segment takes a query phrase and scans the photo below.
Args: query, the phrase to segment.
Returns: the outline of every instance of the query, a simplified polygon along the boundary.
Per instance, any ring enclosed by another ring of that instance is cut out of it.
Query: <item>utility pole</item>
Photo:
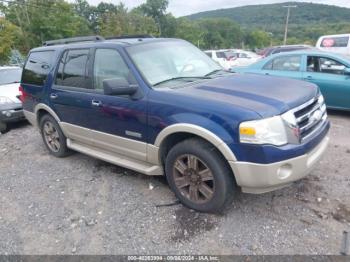
[[[297,6],[296,5],[292,6],[291,5],[287,6],[284,6],[282,7],[287,8],[287,15],[285,28],[284,41],[284,45],[288,44],[287,43],[288,29],[290,14],[290,9],[293,8],[297,8]]]

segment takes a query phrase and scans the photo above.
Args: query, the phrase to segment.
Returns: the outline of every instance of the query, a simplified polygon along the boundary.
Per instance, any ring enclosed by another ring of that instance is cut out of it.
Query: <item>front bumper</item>
[[[229,162],[235,176],[237,184],[241,187],[243,192],[258,194],[268,192],[287,186],[293,182],[302,178],[309,174],[310,172],[325,152],[330,139],[327,135],[314,149],[306,154],[279,162],[268,164],[259,164],[247,162]]]
[[[23,111],[22,104],[16,103],[7,105],[4,105],[0,106],[0,122],[4,122],[4,123],[20,121],[24,119],[24,115]]]

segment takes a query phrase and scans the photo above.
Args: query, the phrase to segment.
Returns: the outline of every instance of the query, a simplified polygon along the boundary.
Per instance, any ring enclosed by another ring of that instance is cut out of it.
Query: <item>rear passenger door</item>
[[[138,85],[130,69],[120,53],[117,49],[97,48],[94,53],[93,78],[93,85],[96,92],[92,98],[99,104],[93,108],[92,116],[96,121],[93,125],[93,130],[92,135],[94,140],[95,146],[106,151],[113,152],[145,161],[146,156],[147,120],[147,102],[146,98],[142,96],[116,95],[105,95],[103,89],[103,84],[104,80],[113,79],[122,79],[126,81],[131,85]]]
[[[26,93],[31,94],[26,96],[23,102],[23,109],[30,112],[34,112],[34,109],[37,103],[39,103],[45,100],[45,86],[51,82],[52,78],[48,79],[48,75],[52,69],[53,61],[54,61],[55,51],[50,50],[41,51],[31,52],[29,55],[23,70],[22,76],[21,85],[25,92]]]
[[[81,49],[69,49],[64,51],[60,58],[55,80],[54,84],[49,94],[50,105],[59,117],[62,122],[61,125],[65,133],[69,138],[88,144],[93,145],[89,130],[96,121],[91,117],[94,110],[92,103],[94,96],[94,91],[92,83],[91,72],[92,57],[90,48],[83,48]]]

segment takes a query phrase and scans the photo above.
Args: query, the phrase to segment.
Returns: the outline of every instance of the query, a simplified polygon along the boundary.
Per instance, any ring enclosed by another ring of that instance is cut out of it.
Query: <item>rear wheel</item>
[[[217,212],[223,210],[227,204],[231,203],[235,187],[233,176],[226,162],[212,145],[200,139],[188,139],[174,146],[170,151],[167,157],[165,166],[167,179],[172,190],[184,205],[195,210],[205,212]]]
[[[49,150],[51,154],[57,157],[63,157],[68,156],[70,152],[67,146],[66,142],[66,138],[63,133],[56,120],[51,116],[47,114],[42,117],[40,121],[40,128],[43,140],[47,149]]]

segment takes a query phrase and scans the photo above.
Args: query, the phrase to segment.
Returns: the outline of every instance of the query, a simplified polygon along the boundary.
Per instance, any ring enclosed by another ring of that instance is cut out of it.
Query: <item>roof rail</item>
[[[106,37],[106,40],[119,39],[136,39],[151,38],[155,38],[154,36],[146,34],[140,34],[138,35],[124,35],[116,36]]]
[[[65,44],[83,42],[88,42],[101,41],[105,40],[103,37],[99,36],[86,36],[82,37],[77,37],[54,40],[46,41],[43,44],[43,46],[49,46]]]

